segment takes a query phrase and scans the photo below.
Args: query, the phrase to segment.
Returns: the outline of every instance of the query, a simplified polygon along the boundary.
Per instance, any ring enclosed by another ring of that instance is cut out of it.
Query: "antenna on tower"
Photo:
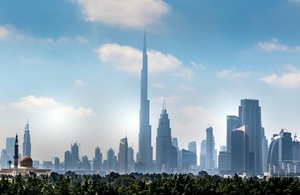
[[[164,98],[163,103],[163,110],[166,110],[166,100]]]

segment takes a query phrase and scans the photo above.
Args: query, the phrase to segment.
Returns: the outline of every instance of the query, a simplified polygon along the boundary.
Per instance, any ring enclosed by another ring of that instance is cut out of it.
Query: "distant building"
[[[230,152],[231,152],[231,147],[232,143],[231,138],[231,132],[235,129],[239,127],[240,125],[239,117],[238,116],[228,115],[227,118],[227,139],[226,141],[227,145],[226,143],[227,151]]]
[[[52,164],[53,166],[52,170],[55,171],[61,170],[60,169],[60,159],[58,157],[54,157],[52,160]]]
[[[112,171],[116,171],[117,169],[117,158],[115,154],[115,152],[111,147],[107,152],[107,160],[106,169],[108,172]]]
[[[79,147],[77,143],[73,143],[75,144],[71,145],[71,149],[72,161],[72,169],[76,169],[77,168],[77,164],[80,162],[79,155]]]
[[[213,129],[214,128],[210,127],[206,129],[206,139],[207,143],[206,152],[206,168],[208,171],[212,171],[215,167],[216,160],[215,157],[215,142],[213,133]]]
[[[140,99],[140,117],[139,136],[139,140],[137,166],[140,172],[152,172],[153,170],[153,149],[151,145],[151,129],[149,115],[150,117],[149,111],[150,113],[150,102],[148,99],[148,60],[147,51],[146,40],[146,36],[145,34],[144,39],[143,53],[142,60],[141,80]]]
[[[2,149],[1,154],[1,169],[7,168],[11,168],[9,167],[12,162],[14,161],[11,161],[10,165],[9,163],[9,156],[6,150],[7,149]]]
[[[10,159],[13,163],[14,152],[14,148],[15,138],[13,137],[7,137],[6,140],[6,151],[9,157],[9,161]]]
[[[265,131],[263,127],[262,128],[262,165],[264,174],[266,172],[268,172],[267,160],[268,148],[268,141],[265,135]]]
[[[129,173],[134,172],[135,172],[135,166],[134,155],[134,151],[133,147],[129,147],[128,150],[128,171]]]
[[[263,174],[262,165],[262,139],[261,112],[261,108],[258,100],[248,99],[242,99],[239,108],[239,115],[240,125],[243,126],[243,125],[247,126],[245,133],[245,169],[248,174]]]
[[[175,164],[171,161],[173,160],[172,154],[174,155],[172,151],[172,141],[170,123],[170,119],[169,121],[167,110],[165,106],[165,101],[163,107],[162,112],[160,115],[157,131],[156,144],[156,163],[157,171],[160,172],[168,172],[175,168],[173,165]]]
[[[99,147],[97,146],[95,149],[95,158],[93,160],[93,170],[96,171],[100,171],[102,166],[102,154]]]
[[[91,164],[87,156],[88,155],[84,155],[83,157],[82,155],[82,167],[81,168],[86,171],[91,171]]]
[[[74,168],[73,166],[72,159],[72,155],[70,151],[66,151],[64,154],[64,166],[65,170],[70,170]]]
[[[24,136],[23,143],[23,156],[27,156],[31,157],[31,141],[29,129],[29,125],[28,120],[25,126]]]
[[[120,173],[127,173],[128,171],[128,144],[127,137],[121,139],[119,145],[118,162],[118,169]]]
[[[196,153],[183,149],[181,150],[182,158],[182,171],[186,173],[192,172],[194,171],[196,167],[195,166],[197,162],[197,158]]]
[[[243,126],[241,127],[236,129],[232,131],[231,132],[231,138],[232,142],[231,146],[231,169],[233,173],[241,174],[242,173],[245,171],[245,133],[247,126]]]
[[[188,143],[188,150],[192,152],[197,153],[197,146],[196,141],[192,141]]]
[[[226,174],[230,174],[231,172],[231,165],[230,152],[226,151],[220,151],[218,157],[218,163],[219,161],[218,167],[219,173],[222,175]]]
[[[200,169],[202,170],[206,170],[206,158],[207,142],[206,140],[202,140],[201,145],[200,160]]]

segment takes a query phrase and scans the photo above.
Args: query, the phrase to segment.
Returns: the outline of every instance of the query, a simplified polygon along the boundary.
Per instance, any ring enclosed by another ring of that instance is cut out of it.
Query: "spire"
[[[164,98],[163,103],[163,110],[166,110],[166,100]]]

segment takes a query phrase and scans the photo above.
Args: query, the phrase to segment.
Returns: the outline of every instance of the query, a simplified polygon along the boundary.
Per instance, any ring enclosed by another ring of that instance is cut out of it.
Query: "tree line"
[[[0,194],[20,194],[24,195],[29,194],[55,194],[59,195],[78,194],[114,194],[158,195],[187,194],[191,195],[196,194],[300,194],[300,182],[298,178],[288,177],[282,178],[276,177],[272,177],[268,179],[259,179],[255,177],[245,179],[236,175],[232,178],[223,178],[217,175],[212,176],[200,171],[198,175],[188,174],[146,174],[134,173],[122,175],[114,172],[104,176],[96,175],[80,175],[69,171],[64,174],[60,174],[53,172],[49,175],[43,175],[37,176],[34,172],[27,175],[18,175],[13,177],[8,175],[2,175],[0,181]]]

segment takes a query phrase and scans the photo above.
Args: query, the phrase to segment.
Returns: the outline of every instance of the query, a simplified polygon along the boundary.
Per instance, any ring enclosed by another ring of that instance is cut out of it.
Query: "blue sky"
[[[217,148],[226,143],[226,115],[237,115],[240,100],[244,98],[259,99],[262,110],[262,121],[268,139],[281,128],[285,128],[293,133],[299,132],[299,121],[300,69],[299,59],[300,51],[300,0],[246,1],[235,0],[222,1],[218,0],[170,0],[166,1],[158,0],[111,0],[32,0],[26,1],[2,0],[0,8],[0,113],[1,134],[0,148],[5,148],[5,137],[14,136],[16,132],[22,137],[26,120],[29,117],[32,140],[32,158],[48,160],[55,156],[61,157],[74,141],[81,142],[81,155],[86,154],[92,159],[95,147],[99,146],[105,155],[110,146],[117,152],[119,140],[127,134],[130,144],[134,146],[136,153],[138,145],[139,98],[141,60],[144,32],[146,28],[149,62],[149,95],[151,112],[152,144],[155,148],[155,137],[163,100],[166,98],[173,136],[178,137],[180,148],[187,148],[187,143],[196,140],[199,148],[200,141],[205,138],[205,130],[210,124],[214,129]]]

